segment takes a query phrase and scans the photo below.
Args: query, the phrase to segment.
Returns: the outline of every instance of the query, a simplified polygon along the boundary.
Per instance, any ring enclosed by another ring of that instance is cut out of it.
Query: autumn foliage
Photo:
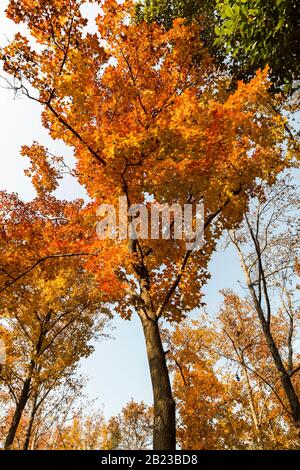
[[[10,1],[6,14],[16,23],[25,23],[28,29],[27,36],[19,34],[1,50],[4,70],[12,81],[15,92],[39,103],[42,110],[42,123],[54,140],[60,140],[73,149],[75,162],[72,173],[86,190],[89,201],[62,202],[55,199],[53,193],[59,184],[65,163],[63,157],[54,156],[38,142],[23,147],[21,153],[29,159],[28,173],[39,197],[27,205],[13,195],[4,194],[1,212],[4,228],[1,233],[3,293],[1,299],[8,322],[16,317],[22,332],[37,338],[39,322],[48,328],[36,362],[40,371],[32,386],[44,374],[65,370],[90,352],[88,341],[97,331],[94,321],[108,314],[101,306],[109,306],[127,320],[135,313],[140,317],[145,337],[154,395],[154,449],[175,449],[175,397],[178,401],[181,423],[178,434],[181,445],[188,448],[213,448],[237,446],[238,438],[230,431],[231,427],[244,426],[242,417],[235,410],[244,400],[232,378],[222,384],[214,371],[215,357],[200,357],[188,348],[183,365],[177,370],[172,391],[160,323],[162,319],[172,324],[180,324],[191,311],[204,305],[202,288],[210,277],[208,264],[220,238],[229,230],[238,228],[254,197],[261,193],[261,180],[267,185],[274,184],[280,172],[293,164],[296,149],[289,144],[285,120],[274,111],[275,99],[269,95],[268,68],[258,71],[249,83],[239,82],[235,91],[229,87],[229,77],[218,69],[203,43],[203,26],[201,22],[186,23],[183,19],[176,19],[168,31],[160,24],[135,21],[134,2],[127,0],[122,3],[112,0],[94,2],[99,8],[95,33],[90,33],[90,27],[82,12],[83,0]],[[192,205],[203,202],[205,206],[205,244],[201,250],[186,250],[185,240],[99,240],[96,235],[97,207],[101,204],[112,204],[117,208],[119,196],[125,196],[129,204],[149,203]],[[54,351],[50,358],[43,354],[45,344],[55,344],[58,328],[63,329],[62,315],[67,326],[58,347],[65,350],[57,364]],[[190,331],[177,325],[172,347],[184,347]],[[75,415],[72,433],[90,424]],[[210,403],[203,415],[199,410],[205,401]],[[229,389],[232,394],[230,405],[224,399]],[[216,443],[215,432],[224,437]],[[36,309],[26,309],[26,301]],[[77,311],[79,315],[76,321],[71,320]]]

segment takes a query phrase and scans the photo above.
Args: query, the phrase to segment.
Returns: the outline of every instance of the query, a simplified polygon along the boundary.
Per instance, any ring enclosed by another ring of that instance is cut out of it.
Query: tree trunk
[[[300,404],[299,399],[296,393],[290,376],[285,367],[283,363],[279,352],[272,335],[268,327],[263,323],[262,325],[265,335],[267,343],[277,369],[280,375],[281,383],[289,403],[291,410],[292,418],[296,429],[300,445]]]
[[[279,375],[280,380],[287,400],[290,406],[293,424],[297,432],[298,444],[300,447],[300,403],[299,398],[296,392],[291,379],[291,370],[288,371],[284,364],[279,350],[273,337],[271,329],[271,308],[267,284],[266,281],[259,242],[253,233],[252,229],[248,223],[249,230],[254,244],[258,262],[260,291],[263,292],[267,307],[267,315],[266,317],[261,302],[261,297],[257,295],[250,274],[250,272],[246,264],[244,256],[238,242],[233,238],[233,242],[236,247],[240,257],[242,268],[244,272],[248,288],[252,298],[254,306],[256,311],[270,352]],[[292,357],[289,357],[289,368],[292,362]],[[289,340],[291,340],[291,332],[289,332]],[[293,353],[289,347],[289,355]]]
[[[22,390],[18,401],[16,407],[12,421],[5,441],[4,448],[5,450],[9,450],[14,440],[21,418],[31,393],[31,383],[36,364],[35,356],[39,356],[42,346],[44,336],[44,332],[43,328],[42,328],[39,336],[33,358],[30,361],[28,374],[23,384]],[[46,318],[49,322],[51,311],[51,309]],[[44,325],[46,327],[46,321]]]
[[[285,366],[281,357],[281,355],[275,342],[270,327],[270,322],[266,321],[264,313],[259,303],[252,284],[248,276],[248,285],[261,325],[268,347],[279,375],[282,386],[291,409],[292,419],[297,432],[299,443],[300,445],[300,402],[292,382],[290,375]]]
[[[30,416],[29,422],[27,427],[26,432],[25,440],[23,446],[23,450],[28,450],[31,436],[32,430],[33,425],[36,412],[37,397],[37,393],[34,399]]]
[[[172,394],[168,369],[167,367],[165,354],[162,343],[158,324],[157,320],[153,320],[150,315],[140,314],[144,332],[148,359],[152,384],[153,389],[154,409],[153,450],[176,450],[175,403]]]
[[[246,382],[246,385],[249,403],[251,416],[252,420],[255,430],[256,439],[258,447],[260,450],[264,450],[261,427],[258,418],[254,400],[253,395],[253,391],[252,389],[248,371],[243,362],[242,363],[242,367]]]
[[[14,440],[21,418],[25,407],[29,398],[30,390],[31,378],[30,374],[24,381],[20,397],[18,401],[10,427],[5,441],[4,448],[5,450],[9,450]]]
[[[299,445],[300,445],[300,402],[292,382],[290,375],[291,371],[288,372],[284,364],[280,353],[272,335],[270,321],[271,315],[269,312],[269,320],[266,319],[264,312],[261,306],[261,302],[257,296],[241,251],[238,245],[236,244],[242,263],[242,267],[244,271],[248,288],[252,297],[254,306],[256,311],[270,352],[279,375],[280,380],[291,410],[292,420],[297,433]],[[268,294],[265,286],[265,295],[268,299]],[[256,253],[259,257],[259,252]],[[261,264],[261,270],[263,269]]]

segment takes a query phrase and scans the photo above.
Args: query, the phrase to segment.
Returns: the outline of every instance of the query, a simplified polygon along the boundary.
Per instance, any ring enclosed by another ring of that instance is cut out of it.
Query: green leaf
[[[215,32],[217,36],[220,36],[221,32],[221,28],[217,25],[215,27]]]
[[[233,10],[230,5],[226,5],[224,10],[226,17],[230,18],[234,16],[234,14]]]
[[[283,18],[282,16],[279,20],[279,21],[276,27],[276,31],[280,30],[285,20],[284,16]]]

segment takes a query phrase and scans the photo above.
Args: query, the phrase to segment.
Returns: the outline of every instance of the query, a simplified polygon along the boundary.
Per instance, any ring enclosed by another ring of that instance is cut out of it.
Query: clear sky
[[[129,322],[116,318],[113,323],[115,329],[112,333],[114,338],[96,344],[94,354],[86,360],[82,361],[80,372],[88,376],[90,380],[86,390],[90,399],[97,399],[107,417],[120,412],[122,407],[132,398],[137,401],[143,400],[147,403],[152,404],[152,393],[142,329],[137,318]],[[41,124],[40,117],[41,108],[37,103],[30,101],[25,98],[15,98],[12,92],[5,88],[5,82],[1,81],[0,92],[0,188],[12,192],[17,192],[21,198],[28,200],[34,197],[35,193],[30,181],[23,173],[28,163],[25,158],[20,156],[20,146],[29,145],[35,140],[42,144],[47,146],[52,153],[71,157],[72,151],[64,146],[62,142],[52,141]],[[205,290],[208,314],[214,314],[222,298],[219,293],[220,288],[230,288],[240,291],[238,279],[242,279],[238,257],[233,249],[227,249],[225,253],[220,249],[215,255],[210,266],[212,278]],[[65,179],[56,193],[58,197],[66,199],[73,199],[84,196],[83,189],[70,177]],[[14,24],[5,18],[4,13],[7,1],[1,0],[0,13],[0,46],[4,44],[13,34],[15,30]],[[86,12],[92,15],[92,10]]]

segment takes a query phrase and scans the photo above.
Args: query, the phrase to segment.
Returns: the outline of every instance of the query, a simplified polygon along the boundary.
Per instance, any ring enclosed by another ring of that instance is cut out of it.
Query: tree
[[[174,20],[177,18],[185,18],[191,21],[196,17],[204,14],[206,18],[212,13],[216,3],[210,0],[189,0],[185,1],[181,0],[173,0],[169,1],[163,0],[145,0],[141,2],[137,2],[136,11],[138,19],[142,20],[162,22],[167,28],[171,28]]]
[[[168,356],[173,373],[173,384],[174,396],[177,404],[178,418],[178,440],[181,448],[186,450],[233,449],[231,448],[243,449],[243,421],[238,411],[242,401],[237,389],[234,376],[225,377],[221,375],[218,365],[219,356],[213,350],[216,340],[216,332],[203,317],[196,321],[188,322],[176,328],[172,335],[167,335],[167,342],[170,349]]]
[[[250,432],[247,440],[253,443],[251,448],[268,449],[282,449],[298,447],[297,436],[291,424],[290,414],[272,357],[263,333],[260,328],[259,320],[251,300],[247,298],[241,298],[232,291],[223,291],[224,301],[219,311],[218,320],[220,324],[218,337],[214,347],[221,358],[228,360],[235,372],[240,394],[244,401],[245,413],[247,409],[250,421]],[[279,350],[284,351],[286,343],[289,339],[290,331],[289,323],[281,315],[281,311],[272,318],[274,337]]]
[[[297,218],[295,214],[295,209],[298,203],[297,191],[288,181],[288,176],[287,180],[282,178],[278,184],[268,189],[262,187],[262,191],[251,211],[251,215],[245,215],[245,221],[243,227],[238,231],[231,233],[231,239],[239,254],[247,286],[268,347],[271,355],[289,407],[289,412],[299,438],[300,434],[300,401],[295,382],[296,376],[300,369],[293,345],[296,327],[299,317],[299,310],[294,298],[296,293],[295,276],[299,243],[299,235],[297,229]],[[284,336],[284,345],[281,345],[277,338],[278,321],[277,315],[281,321],[281,328],[285,324],[285,331],[289,332]],[[279,305],[273,293],[277,293],[279,300]]]
[[[3,192],[1,200],[1,279],[5,287],[0,297],[2,319],[10,333],[9,339],[6,343],[7,357],[5,364],[1,366],[1,380],[9,392],[14,403],[14,410],[4,446],[8,450],[12,445],[24,411],[30,399],[33,399],[33,416],[51,391],[61,385],[63,381],[70,381],[79,360],[83,357],[87,357],[93,350],[90,341],[103,333],[103,329],[109,316],[105,309],[101,310],[102,295],[96,281],[91,274],[84,269],[85,260],[80,257],[61,252],[60,257],[45,254],[61,244],[65,244],[64,234],[68,212],[79,208],[78,203],[72,205],[50,199],[37,199],[31,203],[23,203],[14,195],[10,196]],[[28,269],[18,275],[21,266],[31,260],[36,269]],[[30,427],[28,429],[26,448],[30,438]],[[36,257],[44,263],[33,262]]]
[[[178,18],[183,18],[189,23],[196,20],[201,26],[199,32],[203,43],[218,62],[220,64],[223,62],[225,53],[224,47],[215,47],[215,41],[217,37],[215,29],[216,25],[215,11],[216,7],[216,0],[144,0],[136,2],[136,20],[151,22],[155,21],[163,25],[167,29],[171,28],[174,21]]]
[[[52,449],[61,450],[98,450],[103,449],[103,431],[105,427],[105,423],[104,418],[100,412],[95,412],[88,415],[84,414],[81,410],[73,414],[73,416],[69,418],[69,424],[63,423],[57,426],[54,430],[52,441]]]
[[[56,449],[59,431],[66,426],[75,410],[77,410],[79,401],[82,396],[85,380],[81,377],[71,373],[66,375],[62,378],[61,383],[51,389],[45,389],[44,393],[36,393],[36,389],[31,395],[22,415],[11,449],[16,450],[33,450]],[[14,413],[14,407],[12,401],[8,399],[7,403],[1,402],[4,406],[3,413],[2,427],[0,435],[1,442],[4,442]]]
[[[111,417],[108,423],[103,427],[102,434],[103,438],[102,443],[102,449],[105,450],[114,450],[118,449],[120,444],[121,438],[120,430],[118,421],[116,417]]]
[[[193,204],[205,200],[206,211],[204,225],[207,242],[202,250],[186,250],[185,240],[117,240],[96,240],[84,248],[96,256],[90,256],[88,268],[98,275],[105,301],[110,302],[123,317],[128,318],[135,312],[140,316],[144,333],[154,394],[154,449],[175,449],[175,407],[159,325],[162,319],[177,323],[202,301],[200,288],[207,280],[207,263],[222,232],[238,225],[255,189],[258,176],[271,183],[286,164],[282,144],[285,138],[282,121],[271,113],[263,104],[269,85],[265,72],[260,72],[248,85],[241,83],[233,94],[228,94],[226,80],[212,80],[213,62],[202,44],[199,25],[187,26],[179,19],[168,32],[159,24],[137,23],[129,20],[135,16],[135,8],[131,0],[119,5],[116,1],[96,2],[103,9],[97,19],[98,33],[92,35],[86,31],[87,22],[79,9],[83,1],[23,2],[11,1],[7,13],[13,21],[27,24],[31,38],[39,44],[38,49],[19,34],[4,50],[4,68],[16,81],[15,89],[43,106],[43,123],[54,139],[61,139],[73,148],[76,159],[76,175],[94,203],[86,213],[91,228],[96,206],[105,202],[117,207],[120,195],[130,204],[148,203],[151,198],[161,204]],[[40,175],[39,181],[56,181],[57,176],[50,172],[46,153],[33,146],[25,151],[34,163],[42,161],[44,165],[35,165],[33,173]],[[92,239],[91,231],[87,238]]]
[[[231,60],[229,68],[235,80],[248,79],[254,76],[256,71],[269,65],[271,80],[277,88],[284,85],[287,91],[292,91],[293,82],[299,80],[299,37],[300,5],[298,0],[282,0],[274,1],[254,0],[250,2],[245,0],[208,0],[204,1],[158,0],[145,0],[138,3],[137,12],[137,19],[143,18],[149,21],[159,21],[169,28],[177,17],[184,18],[189,21],[202,21],[204,32],[204,39],[211,52],[223,63],[225,58],[228,65],[228,55]]]
[[[25,431],[21,446],[22,450],[49,449],[55,449],[54,444],[56,444],[56,431],[66,425],[66,423],[70,418],[72,411],[82,396],[84,387],[86,383],[83,377],[79,376],[73,372],[66,371],[62,378],[61,383],[50,389],[46,387],[42,390],[35,390],[31,397],[27,407],[27,412],[24,417],[24,424]],[[19,428],[16,437],[19,440]]]
[[[215,320],[201,317],[193,321],[188,321],[176,328],[172,334],[167,333],[166,340],[169,347],[168,358],[172,372],[174,396],[177,404],[178,420],[178,441],[181,448],[193,450],[206,449],[262,449],[298,449],[298,440],[283,391],[271,356],[251,300],[242,298],[230,291],[223,291],[224,301]],[[273,319],[277,345],[283,350],[289,334],[289,325],[279,316]]]
[[[118,431],[118,444],[116,448],[124,450],[145,450],[149,449],[152,443],[153,424],[153,410],[142,402],[141,403],[137,403],[132,400],[122,409],[120,414],[110,419],[107,426],[110,431],[110,434],[114,434],[117,427]]]
[[[111,417],[106,423],[101,411],[83,412],[82,407],[73,411],[68,408],[65,413],[61,413],[62,417],[57,417],[51,427],[51,433],[48,428],[44,429],[38,422],[35,449],[43,449],[46,443],[48,449],[77,450],[114,450],[118,449],[127,450],[141,450],[150,449],[152,438],[152,426],[153,418],[151,408],[147,407],[143,402],[137,403],[132,400],[122,409],[121,414]]]
[[[279,0],[266,2],[262,0],[247,2],[243,0],[217,0],[217,10],[220,21],[215,30],[218,36],[217,44],[225,44],[225,48],[232,58],[232,69],[237,77],[252,77],[256,70],[269,64],[271,70],[270,77],[276,86],[285,85],[288,90],[292,90],[293,82],[300,79],[299,56],[300,46],[299,42],[300,4],[298,0]]]

